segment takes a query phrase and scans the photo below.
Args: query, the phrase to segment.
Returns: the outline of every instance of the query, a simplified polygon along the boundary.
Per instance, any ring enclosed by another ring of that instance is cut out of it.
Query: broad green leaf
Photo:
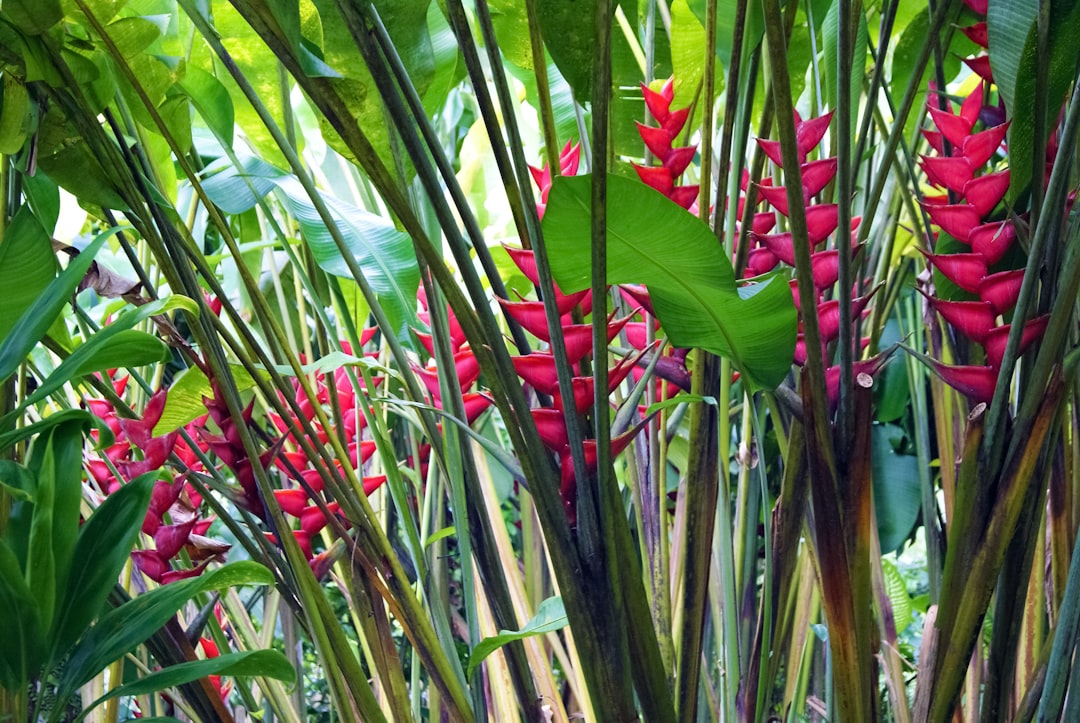
[[[433,116],[442,109],[450,91],[460,83],[466,73],[463,59],[454,34],[437,3],[430,3],[427,15],[427,30],[430,42],[433,68],[432,82],[423,96],[423,105],[429,116]]]
[[[63,10],[59,0],[5,0],[0,14],[21,31],[30,35],[39,35],[48,30],[63,18]]]
[[[1039,0],[989,0],[986,15],[990,62],[995,82],[1009,112],[1014,109],[1015,90],[1025,46],[1034,33],[1034,27],[1038,12]]]
[[[281,652],[274,650],[261,650],[227,654],[214,658],[178,664],[153,673],[138,680],[113,689],[86,708],[77,721],[83,720],[88,712],[107,700],[122,696],[137,696],[176,687],[212,675],[243,677],[261,676],[293,683],[296,677],[296,671]]]
[[[80,523],[82,498],[82,462],[85,434],[93,425],[85,418],[75,417],[53,427],[50,431],[54,489],[52,547],[55,564],[55,579],[58,586],[69,576]],[[52,617],[42,614],[43,625],[51,625]],[[45,469],[44,465],[38,473],[40,480]]]
[[[44,647],[36,603],[20,568],[17,557],[6,540],[0,536],[0,611],[0,639],[3,643],[0,647],[0,684],[11,691],[26,685],[40,667]]]
[[[264,585],[273,583],[273,576],[265,567],[252,561],[242,561],[229,564],[198,577],[174,582],[139,595],[128,602],[105,613],[80,641],[67,663],[57,684],[57,695],[62,698],[72,693],[119,657],[133,649],[152,635],[174,616],[187,602],[199,594],[241,585]]]
[[[165,407],[159,420],[152,431],[152,436],[159,436],[174,431],[207,413],[204,397],[209,398],[213,396],[211,385],[203,372],[193,366],[176,377],[170,387]],[[235,364],[230,366],[231,375],[238,391],[245,391],[255,386],[255,382],[242,365]]]
[[[734,36],[737,0],[717,0],[717,16],[716,49],[717,56],[726,68],[729,64],[734,43]],[[749,2],[747,9],[746,26],[744,30],[743,53],[744,62],[763,39],[765,28],[761,2]],[[685,0],[703,27],[706,21],[707,0]]]
[[[21,410],[42,400],[61,386],[79,375],[87,366],[94,367],[94,360],[98,354],[108,354],[103,350],[125,331],[153,316],[166,313],[175,309],[182,309],[195,318],[198,313],[198,307],[194,302],[186,297],[175,295],[168,298],[146,304],[125,313],[97,332],[89,339],[73,351],[40,385],[32,394],[25,398],[18,409],[0,419],[0,429],[4,429],[5,422],[9,424]]]
[[[51,236],[59,219],[60,209],[60,198],[58,186],[51,180],[42,174],[36,174],[32,176],[23,176],[21,180],[24,194],[35,216],[40,223],[47,236]]]
[[[155,18],[137,17],[122,17],[108,24],[105,29],[108,36],[116,46],[122,57],[126,59],[134,57],[143,51],[162,35],[164,30],[159,22],[155,22]]]
[[[140,532],[158,473],[152,472],[138,477],[107,497],[104,501],[82,526],[76,541],[71,569],[56,614],[55,623],[49,642],[50,655],[57,660],[63,657],[74,642],[86,631],[90,624],[100,613],[110,591],[116,583]]]
[[[97,236],[81,254],[70,261],[66,269],[62,272],[39,293],[31,304],[18,316],[18,320],[5,335],[0,335],[0,381],[7,379],[26,358],[30,351],[44,335],[70,298],[89,268],[95,254],[108,237],[121,229],[113,229]],[[7,285],[5,289],[11,289],[12,285]]]
[[[0,289],[4,290],[0,297],[0,342],[6,341],[15,324],[36,301],[55,276],[57,265],[48,234],[29,206],[24,205],[9,222],[0,245]]]
[[[170,358],[169,348],[164,342],[154,335],[134,329],[126,329],[118,332],[110,338],[107,344],[99,344],[97,350],[84,361],[75,372],[74,376],[82,376],[92,372],[118,368],[131,368],[165,361]]]
[[[188,66],[184,77],[178,84],[188,94],[193,105],[203,119],[209,129],[225,144],[231,147],[233,142],[235,117],[233,104],[226,88],[215,76],[196,66]]]
[[[698,347],[729,358],[747,378],[764,387],[773,388],[788,374],[793,356],[796,330],[796,314],[787,282],[775,278],[747,287],[737,287],[732,266],[711,231],[701,221],[654,190],[637,181],[609,175],[608,180],[608,283],[643,283],[648,286],[654,307],[672,344],[678,347]],[[542,224],[553,273],[561,288],[567,292],[589,288],[591,271],[591,175],[555,178]]]
[[[901,438],[903,432],[900,427],[891,424],[875,425],[872,431],[872,462],[873,490],[878,530],[882,552],[887,554],[899,548],[906,539],[917,519],[921,506],[920,483],[917,458],[912,455],[896,454],[892,440]]]
[[[324,193],[323,199],[349,249],[401,339],[408,340],[408,329],[415,321],[416,294],[419,286],[419,271],[411,240],[407,234],[398,230],[390,220]],[[317,264],[325,271],[341,278],[352,279],[353,275],[327,227],[298,179],[258,159],[244,162],[244,175],[232,166],[207,177],[202,184],[211,200],[229,213],[242,213],[255,205],[262,196],[275,186],[282,192],[287,209],[297,222]]]
[[[990,36],[990,56],[995,79],[1000,84],[1010,122],[1008,137],[1010,180],[1009,200],[1015,204],[1030,186],[1035,156],[1042,157],[1043,151],[1035,149],[1035,91],[1037,72],[1041,65],[1047,74],[1046,116],[1043,120],[1045,131],[1052,131],[1068,89],[1076,78],[1077,67],[1076,38],[1080,32],[1080,3],[1071,0],[1050,3],[1048,48],[1040,54],[1037,44],[1035,19],[1038,8],[1031,8],[1030,17],[1026,14],[1028,2],[1004,3],[991,3],[988,18],[997,21],[989,27],[998,31]],[[1008,82],[999,79],[999,70],[1003,75],[1015,72],[1010,98],[1004,87]],[[1010,63],[1019,48],[1020,54],[1015,71]]]
[[[488,656],[497,649],[507,644],[524,638],[556,631],[566,626],[568,622],[561,597],[553,596],[541,602],[534,617],[521,630],[515,631],[502,630],[497,635],[483,639],[473,648],[469,660],[467,678],[471,678],[474,671],[483,661]]]
[[[890,599],[896,634],[902,634],[913,621],[913,603],[905,582],[898,568],[891,560],[882,559],[882,565],[886,591]]]

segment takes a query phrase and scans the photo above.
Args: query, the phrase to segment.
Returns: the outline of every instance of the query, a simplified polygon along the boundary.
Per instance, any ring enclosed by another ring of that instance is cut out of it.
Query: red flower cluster
[[[291,424],[277,414],[269,413],[269,419],[282,435],[277,444],[263,455],[264,463],[274,460],[278,469],[297,486],[275,490],[274,495],[284,514],[298,519],[300,529],[293,529],[292,533],[314,570],[321,570],[326,553],[314,554],[312,540],[329,522],[325,514],[312,497],[323,492],[324,486],[321,472],[315,468],[307,454],[300,449],[292,428],[301,426],[297,415],[292,415]],[[293,380],[294,402],[313,429],[319,442],[328,443],[331,434],[337,435],[348,453],[350,465],[360,471],[376,452],[375,442],[368,440],[357,440],[367,423],[357,403],[359,395],[345,369],[340,367],[329,376],[319,371],[314,376],[316,397],[313,401],[305,393],[298,380]],[[330,405],[331,393],[335,395],[336,405],[341,414],[342,425],[341,429],[326,429],[315,414],[315,404]],[[362,476],[364,494],[371,494],[385,482],[386,475]],[[375,328],[361,332],[361,344],[366,344],[375,334]],[[325,507],[333,514],[339,514],[339,504],[330,500]],[[342,350],[347,354],[352,354],[351,344],[342,341]],[[335,461],[338,473],[343,474],[341,462]],[[373,384],[382,383],[382,377],[373,377]],[[360,385],[364,388],[364,379],[359,379]],[[342,517],[343,524],[348,527],[349,523]]]
[[[795,124],[806,216],[817,315],[822,347],[818,352],[826,359],[826,385],[830,406],[835,405],[839,391],[839,366],[828,366],[828,346],[840,338],[839,300],[824,298],[838,281],[841,239],[847,238],[847,253],[857,254],[858,250],[853,233],[861,219],[853,218],[850,229],[837,231],[839,212],[836,204],[814,203],[814,197],[832,181],[837,171],[836,157],[807,160],[825,135],[832,117],[831,113],[804,121],[795,110]],[[771,179],[764,179],[757,187],[760,200],[768,203],[775,211],[755,213],[751,221],[751,239],[758,245],[748,253],[747,276],[756,276],[774,270],[780,263],[795,266],[795,250],[791,232],[769,233],[776,224],[775,212],[788,216],[787,187],[771,185]],[[800,307],[798,280],[791,282],[793,297],[800,314],[800,320],[794,362],[802,366],[810,352],[806,347],[801,318],[806,314]],[[758,144],[773,163],[781,167],[783,162],[779,141],[758,139]],[[867,307],[872,293],[852,299],[852,317],[859,318],[869,313]],[[874,373],[881,362],[877,358],[854,362],[854,373]],[[737,216],[741,224],[745,216],[744,199],[740,198]],[[815,250],[826,243],[835,232],[835,248]],[[748,177],[744,172],[743,191],[747,187]]]
[[[647,148],[661,162],[660,166],[646,166],[634,164],[634,168],[643,182],[663,194],[682,207],[694,212],[699,192],[699,185],[677,185],[676,181],[690,165],[697,151],[696,146],[674,147],[674,142],[688,119],[690,107],[672,111],[670,105],[674,97],[673,79],[668,79],[659,93],[645,86],[641,86],[646,106],[649,112],[658,123],[658,127],[637,123],[638,130]]]
[[[1017,301],[1024,276],[1023,269],[994,270],[1012,246],[1016,233],[1011,219],[989,220],[1009,187],[1009,170],[991,172],[992,159],[1004,142],[1008,124],[1004,123],[976,132],[984,91],[981,83],[964,101],[958,114],[938,110],[932,104],[929,109],[937,131],[924,130],[924,135],[937,155],[922,157],[922,167],[930,183],[943,191],[940,195],[925,196],[921,204],[932,222],[940,229],[936,242],[942,241],[941,232],[969,247],[971,252],[944,254],[925,254],[928,261],[947,279],[964,291],[977,297],[973,300],[945,300],[926,294],[928,302],[954,329],[984,348],[985,365],[949,366],[935,362],[935,368],[944,381],[965,395],[974,403],[989,402],[993,395],[1011,324],[999,324],[999,319],[1009,313]],[[1020,349],[1021,354],[1044,333],[1048,316],[1031,319],[1025,326]],[[950,145],[952,155],[945,155],[945,141]]]
[[[220,558],[229,548],[228,544],[205,537],[215,518],[200,516],[201,495],[181,476],[169,481],[156,481],[141,531],[154,538],[154,548],[134,551],[131,556],[137,567],[148,577],[163,584],[201,574],[210,561]],[[89,453],[84,463],[103,494],[112,494],[126,481],[145,473],[161,469],[174,452],[192,468],[198,464],[195,455],[179,437],[177,431],[154,437],[153,432],[165,408],[167,391],[163,389],[155,393],[148,402],[141,419],[131,419],[118,416],[112,404],[105,399],[87,399],[85,403],[91,413],[103,420],[115,436],[115,443],[105,450],[105,458]],[[174,570],[172,563],[183,549],[196,567]],[[112,383],[117,395],[123,395],[130,378],[126,377]],[[136,459],[136,450],[141,451],[141,459]],[[188,432],[194,433],[194,425],[189,425]]]

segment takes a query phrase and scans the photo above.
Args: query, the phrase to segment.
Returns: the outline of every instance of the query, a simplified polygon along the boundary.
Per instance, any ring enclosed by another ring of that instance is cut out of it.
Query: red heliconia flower
[[[647,108],[659,125],[655,127],[637,123],[638,131],[648,149],[660,162],[661,166],[644,166],[634,163],[634,168],[643,182],[666,196],[683,208],[692,209],[698,196],[699,187],[695,185],[679,185],[675,182],[686,171],[697,152],[696,146],[675,147],[674,144],[689,115],[689,108],[671,110],[670,105],[674,97],[673,79],[668,79],[659,93],[642,84],[642,90]]]
[[[540,190],[541,200],[536,205],[538,216],[542,218],[545,210],[549,192],[552,185],[552,175],[549,167],[545,164],[543,168],[529,167],[534,181]],[[568,141],[559,155],[560,165],[560,175],[567,176],[577,175],[580,161],[580,146]]]

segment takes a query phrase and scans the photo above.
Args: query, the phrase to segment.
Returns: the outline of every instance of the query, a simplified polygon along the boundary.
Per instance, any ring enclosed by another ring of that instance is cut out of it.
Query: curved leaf
[[[57,610],[49,647],[53,659],[57,660],[65,655],[69,647],[81,636],[101,610],[110,591],[117,581],[141,528],[158,474],[154,471],[136,478],[108,497],[89,518],[80,530],[75,546],[71,569]]]
[[[172,666],[146,676],[138,680],[113,689],[86,708],[77,720],[81,720],[98,705],[110,699],[122,696],[138,696],[182,685],[212,675],[237,676],[262,676],[285,681],[291,683],[295,681],[296,671],[281,652],[274,650],[260,650],[221,655],[210,659],[193,661]]]
[[[497,635],[485,638],[473,648],[469,661],[467,677],[471,678],[474,671],[486,657],[500,647],[514,641],[533,636],[556,631],[565,627],[568,623],[563,603],[560,596],[553,596],[541,602],[534,617],[519,631],[510,631],[502,630]]]
[[[796,314],[787,282],[774,278],[753,286],[737,287],[731,263],[707,225],[651,188],[636,181],[612,175],[608,179],[608,283],[646,283],[655,309],[673,346],[698,347],[730,359],[747,378],[764,387],[773,388],[781,382],[790,368],[795,348]],[[591,209],[590,176],[556,177],[542,223],[553,274],[563,291],[571,292],[589,287],[591,270],[590,237]]]
[[[883,553],[889,553],[899,548],[907,537],[916,521],[921,507],[920,482],[917,457],[910,455],[896,454],[891,440],[904,433],[896,424],[875,425],[872,431],[872,456],[873,492],[880,544]]]
[[[273,584],[273,576],[265,567],[252,561],[242,561],[229,564],[198,577],[177,581],[142,594],[105,614],[80,641],[75,651],[65,665],[57,686],[57,696],[61,699],[72,693],[111,663],[150,637],[180,610],[186,602],[201,593],[240,585]]]

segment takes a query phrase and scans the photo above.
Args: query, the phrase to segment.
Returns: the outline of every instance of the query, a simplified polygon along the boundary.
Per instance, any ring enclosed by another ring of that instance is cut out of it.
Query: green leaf
[[[830,108],[838,108],[837,72],[838,60],[838,17],[840,0],[836,0],[830,7],[823,20],[821,30],[823,38],[825,61],[821,71],[824,75],[826,96]],[[868,35],[865,12],[860,12],[858,20],[858,25],[851,64],[850,89],[851,127],[856,128],[858,124],[859,100],[865,75]],[[854,148],[855,132],[851,139]]]
[[[188,95],[209,129],[226,145],[231,147],[233,142],[235,118],[233,102],[225,86],[213,75],[196,66],[188,66],[184,76],[179,85]]]
[[[41,627],[35,600],[25,580],[16,555],[6,540],[0,536],[0,609],[3,613],[0,617],[0,639],[3,643],[0,647],[0,685],[9,690],[16,690],[24,686],[40,667],[43,649]]]
[[[534,616],[525,627],[518,631],[501,631],[496,635],[483,639],[473,649],[470,656],[466,678],[471,678],[474,671],[483,661],[488,656],[497,649],[507,644],[524,638],[556,631],[565,627],[568,623],[561,596],[553,596],[541,602]]]
[[[6,341],[16,323],[35,302],[56,275],[56,262],[49,235],[29,206],[23,205],[9,223],[0,244],[0,289],[5,290],[0,296],[0,342]]]
[[[116,340],[125,331],[149,318],[178,308],[184,310],[194,317],[198,315],[198,307],[192,300],[183,296],[175,295],[168,298],[145,304],[123,314],[98,332],[77,348],[44,380],[36,390],[23,401],[19,408],[0,419],[0,429],[4,429],[4,422],[10,423],[23,409],[42,400],[65,383],[83,373],[85,367],[95,368],[95,359],[100,355],[104,355],[107,361],[109,354],[105,348]]]
[[[82,363],[74,373],[75,378],[94,372],[117,368],[132,368],[167,361],[170,357],[169,348],[162,340],[151,334],[133,329],[125,329],[119,331],[110,338],[107,344],[101,345]]]
[[[152,472],[138,477],[107,497],[104,501],[82,526],[76,541],[71,569],[62,593],[62,601],[58,608],[49,646],[52,659],[57,660],[64,657],[70,647],[86,630],[101,611],[110,591],[116,583],[140,532],[158,473]]]
[[[2,15],[21,31],[30,35],[40,35],[49,29],[63,18],[63,11],[59,0],[5,0],[2,6]]]
[[[67,409],[55,413],[41,421],[26,425],[0,435],[0,453],[16,444],[43,432],[55,426],[66,423],[77,418],[87,424],[97,423],[99,435],[104,433],[109,441],[105,446],[112,444],[112,433],[105,424],[82,409]]]
[[[891,560],[882,559],[882,565],[886,591],[890,599],[896,632],[899,636],[914,620],[912,599],[908,593],[906,584],[898,568]]]
[[[902,545],[916,522],[921,506],[920,483],[917,458],[912,455],[896,454],[892,440],[899,440],[903,434],[902,429],[894,424],[875,425],[872,431],[872,461],[873,491],[879,536],[882,552],[887,554],[896,550]]]
[[[113,689],[86,708],[78,720],[83,720],[88,712],[105,701],[122,696],[138,696],[172,688],[212,675],[242,677],[261,676],[293,683],[296,678],[296,671],[282,653],[274,649],[225,654],[215,658],[187,662],[172,666],[146,676],[138,680]]]
[[[737,287],[732,266],[712,232],[697,218],[641,182],[612,175],[608,177],[608,283],[646,283],[655,309],[673,346],[698,347],[729,358],[751,382],[774,389],[788,373],[794,353],[796,314],[787,282],[774,277],[762,283],[744,287]],[[542,223],[553,274],[563,291],[572,292],[590,286],[591,176],[556,177]]]
[[[1052,130],[1069,87],[1076,77],[1077,63],[1075,39],[1080,33],[1080,1],[1050,2],[1048,49],[1040,53],[1038,48],[1036,26],[1037,8],[1034,3],[1025,2],[991,3],[988,15],[990,54],[995,80],[999,85],[1011,121],[1008,133],[1010,184],[1008,199],[1014,203],[1026,192],[1031,182],[1035,156],[1044,152],[1034,148],[1036,122],[1035,91],[1037,72],[1042,66],[1047,74],[1046,116],[1041,121],[1047,131]],[[1018,64],[1013,68],[1014,57],[1019,50]],[[1000,71],[1004,77],[1004,82],[997,76]]]
[[[53,452],[53,439],[54,429],[50,435],[35,442],[34,462],[40,462],[37,471],[37,494],[34,502],[30,526],[25,572],[27,583],[34,598],[39,617],[47,631],[51,624],[55,609],[57,592],[56,563],[53,546],[53,518],[56,488],[56,471]],[[44,447],[43,453],[37,454],[39,445]]]
[[[11,460],[0,460],[0,485],[13,501],[33,502],[36,496],[37,486],[37,477],[34,472]]]
[[[56,277],[21,314],[15,324],[0,342],[0,382],[10,377],[29,354],[31,350],[44,335],[70,298],[89,268],[95,254],[107,238],[120,230],[116,228],[98,235],[85,250],[69,262],[67,268]]]
[[[170,619],[190,600],[199,594],[241,585],[273,584],[273,576],[265,567],[252,561],[241,561],[226,565],[195,578],[177,581],[142,594],[103,615],[100,619],[80,641],[67,663],[57,684],[57,694],[61,699],[71,694],[119,657],[130,651],[150,637]]]

